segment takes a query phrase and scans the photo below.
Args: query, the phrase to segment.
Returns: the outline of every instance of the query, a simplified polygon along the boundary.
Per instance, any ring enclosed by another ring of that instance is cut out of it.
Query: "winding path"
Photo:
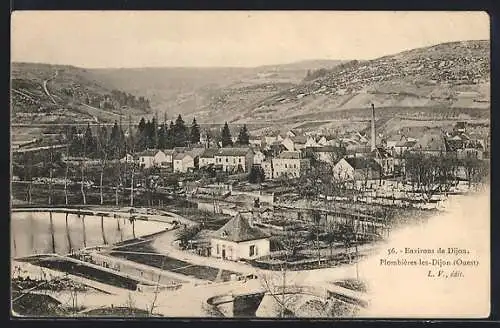
[[[57,104],[57,103],[54,98],[50,93],[47,87],[47,83],[52,80],[56,78],[58,75],[58,70],[56,70],[54,74],[51,78],[48,79],[43,81],[43,85],[44,91],[46,94],[51,100],[56,106]]]
[[[229,270],[246,275],[253,274],[260,278],[243,281],[232,281],[220,283],[210,283],[201,285],[193,284],[187,284],[176,290],[160,290],[156,296],[154,291],[130,291],[113,287],[112,295],[92,294],[83,293],[79,298],[79,304],[89,307],[106,307],[111,305],[118,306],[127,306],[127,302],[132,299],[135,307],[143,309],[150,308],[154,300],[155,306],[154,312],[166,316],[189,316],[206,317],[210,315],[206,312],[207,299],[223,295],[237,295],[264,292],[262,278],[273,279],[282,277],[280,272],[259,269],[242,262],[235,262],[200,256],[189,252],[179,250],[174,244],[177,230],[173,229],[162,234],[153,242],[153,247],[159,249],[161,253],[177,259],[184,260],[193,264],[213,267],[222,270]],[[335,294],[348,297],[363,298],[360,294],[354,294],[350,291],[332,284],[331,281],[356,277],[355,265],[346,265],[333,268],[287,272],[287,281],[291,284],[305,285],[325,289]],[[161,215],[146,215],[148,220],[171,223],[177,221],[188,226],[196,224],[196,223],[177,214],[161,210]],[[85,209],[97,213],[123,215],[127,212],[96,209]],[[58,299],[68,297],[70,292],[62,292],[58,294]],[[74,211],[74,209],[65,209],[57,208],[58,211],[65,210]],[[94,286],[100,289],[105,289],[101,286]],[[77,281],[87,283],[81,280],[77,277]],[[19,209],[15,210],[28,210],[28,208]],[[43,208],[43,210],[50,210],[50,208]],[[365,302],[362,298],[360,301]]]

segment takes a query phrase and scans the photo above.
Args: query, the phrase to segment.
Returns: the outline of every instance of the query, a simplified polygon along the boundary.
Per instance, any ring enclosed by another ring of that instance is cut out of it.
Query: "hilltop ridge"
[[[487,117],[490,105],[490,42],[484,41],[449,42],[365,61],[314,60],[278,65],[270,65],[251,68],[187,68],[183,67],[104,69],[85,69],[71,66],[24,63],[12,63],[12,103],[13,121],[26,122],[34,119],[30,113],[39,112],[36,120],[83,120],[114,121],[122,115],[140,116],[166,113],[169,119],[181,113],[188,120],[195,115],[200,123],[217,123],[228,121],[239,124],[250,122],[285,123],[316,120],[365,119],[367,107],[374,103],[380,115],[405,118],[448,118]]]
[[[291,87],[261,101],[248,111],[235,119],[235,121],[256,120],[274,120],[284,116],[291,117],[295,116],[299,117],[315,116],[319,112],[341,112],[345,110],[367,108],[372,102],[379,108],[417,108],[442,110],[467,108],[488,109],[490,94],[490,73],[489,41],[465,41],[463,42],[452,42],[408,51],[367,61],[350,61],[328,70],[324,70],[313,79],[305,79],[298,85]]]

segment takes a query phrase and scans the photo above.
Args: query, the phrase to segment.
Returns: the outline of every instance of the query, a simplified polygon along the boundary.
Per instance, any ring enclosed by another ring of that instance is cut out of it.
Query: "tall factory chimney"
[[[375,121],[375,112],[374,105],[372,102],[371,107],[372,107],[371,118],[371,149],[372,151],[376,149],[376,140]]]

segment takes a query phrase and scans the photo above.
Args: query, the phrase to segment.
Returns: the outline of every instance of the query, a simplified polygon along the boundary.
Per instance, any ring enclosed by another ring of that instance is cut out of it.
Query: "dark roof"
[[[297,135],[299,136],[293,136],[289,138],[295,143],[304,144],[306,143],[308,139],[307,136]]]
[[[143,156],[154,157],[158,151],[159,150],[146,150],[144,151],[143,151],[137,154],[137,156],[141,157]]]
[[[374,170],[378,170],[381,168],[379,164],[372,158],[358,157],[349,157],[344,159],[355,169],[365,169],[370,168]]]
[[[278,157],[281,159],[300,159],[301,157],[301,153],[297,151],[283,151]]]
[[[194,158],[198,157],[202,154],[204,153],[205,149],[203,148],[194,148],[190,150],[187,153]]]
[[[167,155],[173,155],[177,152],[173,149],[166,149],[162,150],[163,152],[164,153]]]
[[[417,150],[420,149],[428,151],[444,151],[446,150],[445,139],[443,135],[441,134],[427,134],[423,136],[422,136],[414,146]]]
[[[215,155],[222,156],[246,156],[249,151],[251,151],[251,149],[249,148],[223,148],[219,149],[217,154]]]
[[[204,150],[204,152],[199,156],[202,158],[214,158],[214,156],[218,153],[219,149],[217,148],[208,148]]]
[[[180,160],[184,159],[184,157],[188,156],[188,155],[192,157],[190,154],[186,153],[176,153],[173,158],[173,160]]]
[[[178,153],[183,152],[184,152],[190,149],[187,147],[175,147],[174,150],[176,152],[180,152]]]
[[[306,148],[309,150],[313,152],[331,152],[335,153],[340,152],[344,152],[345,150],[345,148],[338,147],[332,146],[323,146],[321,147],[312,147]]]
[[[240,242],[267,238],[270,236],[265,233],[256,227],[251,227],[247,220],[245,219],[238,212],[238,214],[212,235],[216,238],[236,242]]]

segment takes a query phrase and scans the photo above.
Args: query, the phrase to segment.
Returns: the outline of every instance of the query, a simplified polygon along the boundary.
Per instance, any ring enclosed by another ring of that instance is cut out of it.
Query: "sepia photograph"
[[[339,319],[352,318],[476,319],[490,316],[490,111],[490,17],[481,11],[13,11],[11,19],[10,126],[10,313],[12,318],[248,318],[252,319],[313,318]]]

